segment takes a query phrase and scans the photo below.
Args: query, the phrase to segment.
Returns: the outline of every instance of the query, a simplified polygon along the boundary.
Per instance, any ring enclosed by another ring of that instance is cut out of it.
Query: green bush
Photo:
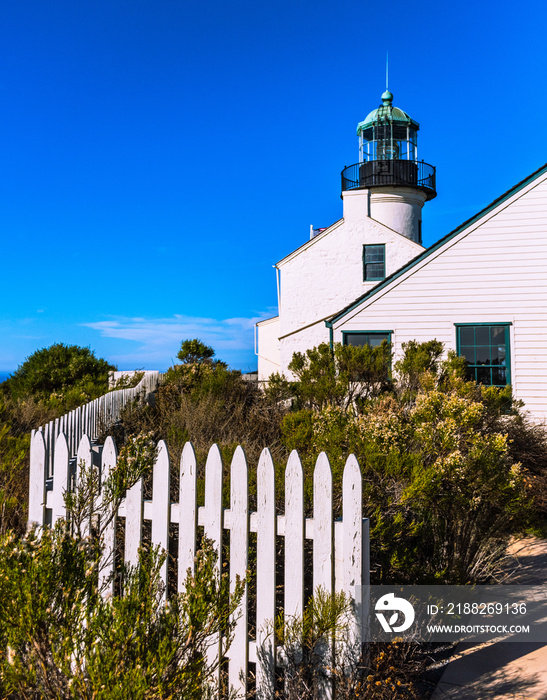
[[[35,352],[3,383],[3,391],[9,394],[13,400],[24,400],[30,397],[51,405],[63,411],[67,411],[79,405],[102,395],[108,391],[108,375],[111,370],[116,370],[115,366],[102,359],[96,358],[94,352],[88,348],[59,343]]]

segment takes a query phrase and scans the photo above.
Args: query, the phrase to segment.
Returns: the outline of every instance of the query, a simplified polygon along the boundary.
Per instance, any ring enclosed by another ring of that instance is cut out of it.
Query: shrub
[[[29,397],[48,403],[64,411],[69,410],[80,404],[100,396],[108,391],[108,373],[117,368],[104,360],[96,358],[94,352],[89,349],[73,345],[69,346],[61,343],[33,352],[3,385],[4,390],[15,400],[23,400]]]

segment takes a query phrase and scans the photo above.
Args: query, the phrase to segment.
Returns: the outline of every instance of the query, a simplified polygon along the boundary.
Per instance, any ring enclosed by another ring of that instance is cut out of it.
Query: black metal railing
[[[360,188],[367,188],[385,186],[406,186],[415,187],[426,190],[429,199],[436,196],[436,168],[422,161],[396,160],[376,160],[351,165],[346,167],[342,172],[342,191]]]

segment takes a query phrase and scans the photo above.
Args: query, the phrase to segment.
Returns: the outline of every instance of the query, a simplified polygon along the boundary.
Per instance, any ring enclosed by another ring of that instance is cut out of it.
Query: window
[[[510,324],[488,324],[464,325],[456,324],[457,336],[457,348],[458,354],[464,357],[466,361],[468,377],[480,384],[498,386],[505,386],[510,383],[509,329]]]
[[[385,244],[377,244],[373,245],[363,245],[363,277],[364,281],[379,281],[385,279]]]
[[[368,345],[372,347],[379,346],[385,340],[389,343],[391,343],[391,331],[376,331],[370,332],[352,331],[343,332],[343,344],[346,345],[361,346]]]

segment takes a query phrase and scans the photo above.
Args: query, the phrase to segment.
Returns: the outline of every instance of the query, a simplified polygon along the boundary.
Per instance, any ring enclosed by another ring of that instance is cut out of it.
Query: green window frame
[[[372,347],[379,346],[385,339],[391,345],[391,341],[392,331],[342,331],[343,345],[348,345],[361,346],[368,345]]]
[[[363,245],[363,281],[380,281],[385,279],[385,244],[375,244],[371,245]]]
[[[465,358],[468,378],[484,385],[503,387],[511,383],[510,346],[510,330],[511,323],[481,323],[477,324],[455,324],[456,328],[457,354]]]

